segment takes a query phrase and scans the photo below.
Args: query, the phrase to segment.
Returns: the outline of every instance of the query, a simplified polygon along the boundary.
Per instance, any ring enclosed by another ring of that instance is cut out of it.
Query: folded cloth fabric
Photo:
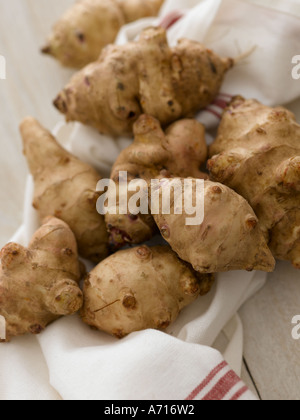
[[[167,334],[150,330],[133,334],[120,341],[99,332],[93,331],[83,324],[77,315],[62,319],[52,325],[39,337],[22,337],[0,346],[0,399],[64,400],[145,399],[161,400],[226,399],[256,399],[239,378],[242,360],[242,328],[236,314],[241,305],[263,286],[266,278],[264,273],[232,272],[219,275],[213,290],[207,295],[185,309]],[[293,0],[271,2],[266,0],[166,0],[160,19],[146,19],[127,26],[119,33],[118,44],[135,38],[143,27],[161,23],[168,28],[169,41],[173,44],[183,36],[203,42],[220,54],[236,57],[256,47],[254,51],[232,71],[227,78],[221,94],[214,104],[197,117],[210,129],[217,125],[222,109],[230,97],[237,94],[258,98],[268,104],[286,103],[300,96],[300,85],[291,78],[291,59],[298,49],[299,7]],[[109,176],[111,166],[120,152],[131,140],[121,139],[117,142],[79,124],[62,125],[55,132],[62,144],[76,155],[99,169],[104,176]],[[35,213],[31,206],[33,185],[30,177],[26,194],[24,223],[13,239],[26,246],[39,224]],[[220,336],[228,338],[225,347],[221,345]]]
[[[85,400],[103,399],[108,400],[128,400],[132,399],[143,400],[190,400],[205,399],[209,400],[256,399],[232,369],[227,364],[219,352],[209,347],[185,342],[169,335],[150,330],[133,334],[121,341],[96,332],[89,331],[80,321],[77,317],[63,319],[48,329],[47,333],[41,336],[39,340],[49,368],[51,383],[64,399],[71,400],[81,398]]]

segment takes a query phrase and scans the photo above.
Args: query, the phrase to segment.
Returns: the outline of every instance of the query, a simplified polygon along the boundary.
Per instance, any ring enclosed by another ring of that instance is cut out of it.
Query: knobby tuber
[[[211,159],[208,164],[213,179],[225,184],[232,188],[248,200],[258,217],[270,248],[276,258],[283,260],[290,260],[296,268],[300,269],[300,126],[291,112],[282,107],[272,108],[265,106],[254,100],[246,100],[241,97],[236,97],[224,112],[217,139],[210,149]]]
[[[200,168],[206,161],[208,152],[205,137],[205,128],[195,120],[190,119],[180,120],[169,127],[164,133],[158,121],[152,117],[143,114],[135,124],[134,129],[135,139],[133,143],[121,153],[112,170],[111,178],[119,188],[120,182],[120,172],[126,172],[128,181],[143,179],[148,182],[159,176],[167,177],[174,176],[201,178],[207,178],[207,175],[201,172]],[[117,195],[117,215],[106,214],[106,222],[111,235],[111,242],[116,247],[120,247],[127,242],[137,244],[145,242],[151,238],[157,229],[156,225],[151,214],[120,214],[119,201],[121,196]],[[129,201],[135,192],[126,191]]]
[[[91,326],[115,336],[121,338],[133,332],[150,328],[164,330],[176,319],[182,309],[194,301],[200,295],[204,295],[210,291],[214,278],[210,275],[195,273],[189,265],[179,260],[174,252],[168,247],[156,247],[150,248],[142,246],[137,248],[118,252],[102,262],[86,277],[84,289],[84,305],[81,313],[83,321]]]
[[[122,46],[111,45],[103,51],[98,61],[91,64],[75,75],[67,86],[58,96],[54,102],[55,106],[66,116],[67,121],[78,121],[95,127],[101,132],[115,136],[132,134],[133,125],[142,113],[156,117],[164,127],[182,118],[191,116],[211,103],[217,95],[219,91],[226,73],[234,64],[234,59],[222,59],[199,43],[185,39],[180,41],[176,47],[169,48],[165,30],[161,28],[150,28],[143,31],[138,42],[132,42]]]
[[[193,226],[187,224],[188,215],[184,210],[180,216],[173,211],[178,205],[174,190],[171,195],[171,214],[163,214],[161,200],[159,211],[154,217],[162,235],[181,259],[191,264],[195,270],[201,273],[212,273],[236,270],[260,270],[270,272],[274,270],[275,262],[259,226],[258,220],[250,206],[245,199],[224,185],[204,180],[204,218],[203,223]],[[164,194],[174,180],[162,180],[156,194]],[[193,196],[193,203],[198,192],[196,188],[196,180],[193,180],[193,184],[190,192]]]
[[[16,336],[23,335],[27,333],[38,334],[45,330],[46,326],[61,316],[75,313],[81,308],[83,301],[83,296],[78,284],[80,279],[80,269],[78,257],[76,240],[70,228],[63,222],[54,218],[49,218],[41,228],[34,235],[28,248],[11,242],[3,248],[0,255],[1,260],[0,273],[0,315],[6,319],[6,342]]]
[[[103,48],[109,44],[114,43],[118,33],[122,26],[126,24],[142,18],[157,15],[162,5],[164,0],[82,0],[77,2],[71,7],[55,25],[46,45],[42,50],[43,53],[51,55],[61,62],[64,66],[76,68],[80,68],[92,62],[97,60]]]
[[[108,237],[104,217],[97,213],[96,204],[100,194],[96,192],[96,186],[101,178],[97,172],[90,166],[76,158],[61,147],[53,136],[36,121],[32,118],[26,118],[21,125],[21,133],[23,138],[24,150],[35,184],[34,200],[33,205],[42,220],[49,215],[55,216],[67,223],[74,233],[78,243],[79,252],[81,256],[97,263],[108,255]]]

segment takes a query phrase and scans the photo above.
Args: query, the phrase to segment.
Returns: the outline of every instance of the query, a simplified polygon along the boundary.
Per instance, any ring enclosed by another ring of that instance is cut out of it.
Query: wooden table
[[[7,72],[7,80],[0,80],[0,175],[1,179],[0,200],[0,246],[4,245],[22,222],[23,199],[27,168],[22,153],[22,147],[17,125],[24,116],[31,115],[37,118],[50,129],[62,118],[55,110],[51,103],[55,95],[70,77],[71,71],[61,69],[52,59],[40,55],[39,50],[52,24],[68,6],[72,4],[73,0],[12,0],[0,2],[1,29],[0,34],[0,54],[6,58]],[[300,399],[300,342],[292,339],[292,318],[300,313],[300,276],[289,264],[279,263],[276,273],[269,276],[267,286],[244,306],[240,312],[245,330],[245,339],[243,379],[262,399]],[[300,122],[300,103],[296,102],[289,107],[298,114]]]

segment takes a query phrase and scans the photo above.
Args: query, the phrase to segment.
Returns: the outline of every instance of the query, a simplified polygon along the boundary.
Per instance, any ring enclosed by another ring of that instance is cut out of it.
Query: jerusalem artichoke
[[[119,186],[120,181],[119,177],[121,172],[126,172],[128,182],[134,179],[143,179],[148,182],[161,175],[166,176],[175,176],[204,178],[208,176],[200,171],[200,167],[207,161],[207,147],[205,139],[205,128],[195,120],[180,120],[169,127],[164,134],[158,121],[152,117],[143,114],[135,124],[134,129],[135,138],[134,143],[121,153],[112,170],[111,179]],[[106,216],[106,222],[111,235],[111,240],[115,247],[122,246],[126,242],[137,244],[143,243],[152,237],[157,228],[151,214],[126,215],[118,214],[114,215],[109,213]],[[128,191],[128,201],[134,195]],[[119,195],[116,202],[119,213]]]
[[[219,130],[218,136],[210,151],[211,159],[208,166],[213,179],[229,186],[248,200],[257,215],[270,247],[275,257],[282,260],[290,260],[296,268],[300,269],[300,127],[292,113],[282,107],[272,108],[265,106],[254,100],[246,100],[240,97],[236,97],[225,111]]]
[[[52,217],[34,234],[28,249],[14,243],[10,243],[3,248],[0,255],[1,260],[0,273],[0,315],[6,320],[6,342],[13,337],[28,333],[39,334],[52,322],[61,316],[75,313],[81,308],[83,300],[82,293],[78,285],[80,278],[80,268],[78,258],[76,241],[74,235],[65,223]]]
[[[21,133],[23,138],[25,155],[35,182],[35,189],[33,206],[37,211],[41,220],[49,214],[59,218],[67,223],[75,234],[78,244],[80,255],[97,263],[108,255],[108,236],[104,219],[96,210],[96,203],[100,194],[96,192],[96,186],[100,179],[99,175],[93,168],[79,160],[62,148],[51,134],[32,118],[26,118],[21,125]]]
[[[222,59],[199,43],[188,40],[181,40],[175,48],[169,48],[165,30],[161,28],[150,28],[143,31],[138,42],[129,43],[123,46],[110,46],[105,49],[97,62],[91,64],[76,74],[68,85],[58,96],[54,102],[55,106],[66,116],[67,121],[78,121],[96,128],[101,132],[115,136],[132,134],[133,125],[142,113],[153,116],[164,126],[176,121],[181,118],[191,116],[211,103],[218,93],[223,81],[225,74],[234,64],[234,59]]]
[[[55,25],[46,45],[42,50],[43,53],[51,55],[60,61],[64,66],[76,68],[80,68],[92,62],[97,60],[102,50],[105,46],[114,42],[121,27],[126,24],[145,17],[157,15],[164,0],[82,0],[75,3],[63,16]]]
[[[84,305],[81,312],[83,321],[91,326],[115,336],[121,338],[133,332],[143,330],[148,328],[164,330],[176,319],[182,309],[194,301],[200,295],[204,295],[210,291],[213,281],[213,275],[201,275],[193,271],[191,267],[179,260],[169,247],[156,247],[150,248],[144,246],[137,248],[118,252],[99,264],[86,278],[84,289]]]
[[[246,200],[224,185],[204,180],[204,222],[193,226],[187,224],[187,214],[184,210],[181,215],[175,213],[176,204],[174,191],[171,196],[172,202],[170,214],[163,214],[161,200],[158,213],[153,216],[164,238],[181,259],[191,264],[195,270],[201,273],[212,273],[236,270],[260,270],[270,272],[274,270],[275,262],[260,229],[258,221],[252,209]],[[161,180],[159,189],[155,193],[163,196],[175,180]],[[197,193],[195,180],[193,180],[191,195],[195,198]]]

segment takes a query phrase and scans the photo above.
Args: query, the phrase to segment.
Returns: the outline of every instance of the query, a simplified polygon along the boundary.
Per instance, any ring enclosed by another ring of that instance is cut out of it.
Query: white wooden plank
[[[295,315],[300,315],[300,273],[294,269],[289,263],[279,262],[275,273],[270,275],[266,287],[241,308],[240,315],[244,325],[245,341],[244,354],[253,378],[263,400],[300,400],[300,341],[295,341],[292,337],[292,320]]]

